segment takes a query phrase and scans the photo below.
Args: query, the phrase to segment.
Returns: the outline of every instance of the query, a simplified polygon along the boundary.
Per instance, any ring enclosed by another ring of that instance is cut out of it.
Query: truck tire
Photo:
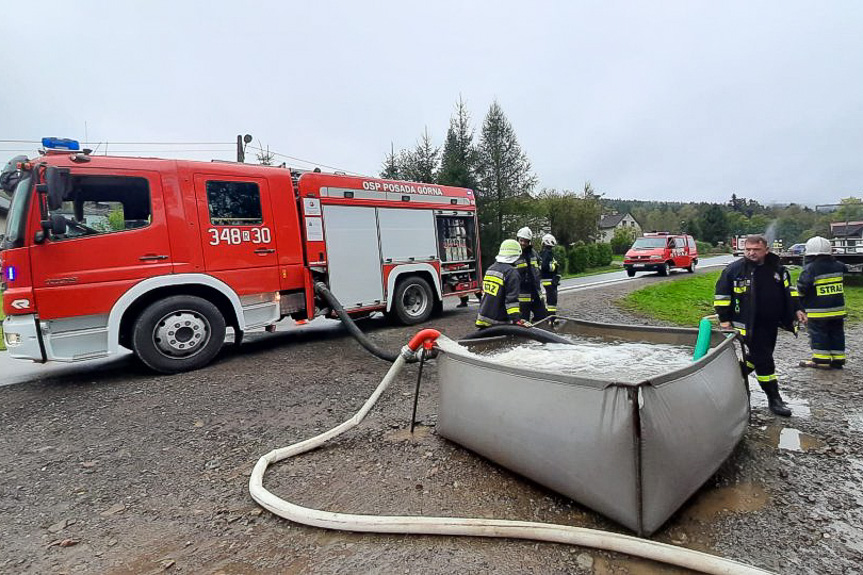
[[[146,307],[135,321],[132,332],[132,348],[137,357],[152,370],[168,374],[194,370],[206,365],[214,359],[224,343],[226,326],[225,318],[215,305],[201,297],[178,295],[159,300]]]
[[[628,276],[629,277],[634,277],[636,272],[633,268],[629,267],[625,269]]]
[[[392,307],[392,311],[399,322],[405,325],[414,325],[426,321],[431,315],[435,305],[435,298],[431,288],[426,280],[417,276],[411,276],[399,282],[395,292]]]
[[[692,259],[690,265],[685,269],[690,273],[695,273],[695,271],[697,263],[697,259]]]
[[[667,261],[659,268],[658,272],[660,276],[668,276],[670,271],[670,265]]]

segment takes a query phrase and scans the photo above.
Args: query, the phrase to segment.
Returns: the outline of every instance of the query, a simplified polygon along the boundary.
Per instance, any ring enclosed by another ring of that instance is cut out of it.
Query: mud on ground
[[[520,541],[435,537],[403,537],[332,532],[292,524],[261,510],[248,496],[248,475],[260,455],[331,428],[352,415],[380,381],[389,365],[368,355],[336,325],[314,326],[283,333],[252,335],[239,352],[227,346],[215,364],[189,375],[153,376],[129,358],[77,374],[0,388],[0,573],[598,573],[684,573],[648,562],[582,548]],[[857,350],[863,348],[863,328],[848,330],[849,366],[842,372],[818,372],[792,367],[809,353],[806,339],[781,334],[776,356],[783,391],[797,409],[789,421],[768,414],[758,391],[753,393],[753,416],[746,437],[716,475],[653,538],[713,553],[782,573],[863,573],[863,386]],[[323,449],[271,468],[264,481],[271,491],[303,505],[347,512],[495,517],[567,524],[627,532],[597,514],[513,474],[435,435],[437,377],[434,364],[428,366],[418,408],[420,427],[412,437],[407,431],[417,367],[407,367],[362,425]],[[561,296],[560,308],[580,318],[619,323],[652,323],[617,309],[612,301],[643,282],[634,282]],[[450,309],[431,323],[453,338],[470,333],[476,308]],[[404,344],[416,328],[393,328],[377,318],[363,324],[377,342],[394,349]]]

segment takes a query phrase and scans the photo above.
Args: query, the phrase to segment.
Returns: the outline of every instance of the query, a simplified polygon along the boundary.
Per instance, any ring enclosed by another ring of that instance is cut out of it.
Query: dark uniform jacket
[[[758,266],[746,259],[742,258],[726,266],[716,284],[714,306],[721,322],[732,322],[733,326],[745,337],[751,337],[756,315],[755,303],[758,287],[755,281],[755,271]],[[796,312],[800,309],[796,286],[792,284],[789,272],[779,263],[779,257],[769,251],[763,264],[772,272],[773,281],[781,284],[782,299],[774,304],[779,307],[778,324],[784,329],[796,333]]]
[[[540,253],[540,274],[543,287],[544,286],[551,286],[555,281],[560,279],[560,275],[558,272],[558,263],[554,257],[552,248],[544,246]]]
[[[847,270],[846,264],[835,260],[831,255],[818,256],[806,266],[799,276],[797,285],[802,305],[810,319],[825,319],[842,317],[846,316],[844,296],[844,275]]]
[[[486,270],[483,282],[483,296],[476,321],[476,326],[481,327],[518,322],[521,318],[519,304],[520,274],[511,264],[496,262]]]
[[[541,287],[541,282],[538,258],[531,247],[526,252],[522,251],[522,256],[513,264],[520,276],[520,282],[519,301],[522,303],[528,303],[539,300],[542,294]]]

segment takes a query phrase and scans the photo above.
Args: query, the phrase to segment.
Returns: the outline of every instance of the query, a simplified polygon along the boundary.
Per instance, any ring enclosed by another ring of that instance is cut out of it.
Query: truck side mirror
[[[67,230],[67,219],[61,214],[50,214],[49,219],[42,220],[41,223],[43,233],[51,236],[51,237],[65,234]],[[44,241],[44,237],[43,235],[42,241]]]

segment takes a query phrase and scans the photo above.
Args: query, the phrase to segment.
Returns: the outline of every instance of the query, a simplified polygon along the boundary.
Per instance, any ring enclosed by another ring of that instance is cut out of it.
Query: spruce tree
[[[438,177],[439,184],[463,187],[473,189],[477,188],[476,173],[477,153],[473,142],[474,132],[470,125],[470,115],[461,96],[457,103],[455,112],[450,119],[450,123],[442,154],[441,167]]]
[[[490,107],[483,123],[478,147],[477,170],[478,179],[477,204],[481,228],[481,237],[486,261],[491,261],[502,239],[515,236],[515,232],[523,225],[524,200],[528,199],[538,180],[531,172],[531,164],[519,144],[514,130],[496,100]]]
[[[394,179],[396,180],[403,179],[401,175],[401,169],[399,159],[394,150],[394,146],[391,141],[391,151],[386,157],[382,165],[382,169],[379,176],[384,179]]]
[[[427,183],[436,183],[440,160],[440,148],[433,145],[430,137],[426,128],[421,138],[417,143],[416,147],[411,151],[403,151],[401,155],[401,169],[402,175],[406,180]]]

